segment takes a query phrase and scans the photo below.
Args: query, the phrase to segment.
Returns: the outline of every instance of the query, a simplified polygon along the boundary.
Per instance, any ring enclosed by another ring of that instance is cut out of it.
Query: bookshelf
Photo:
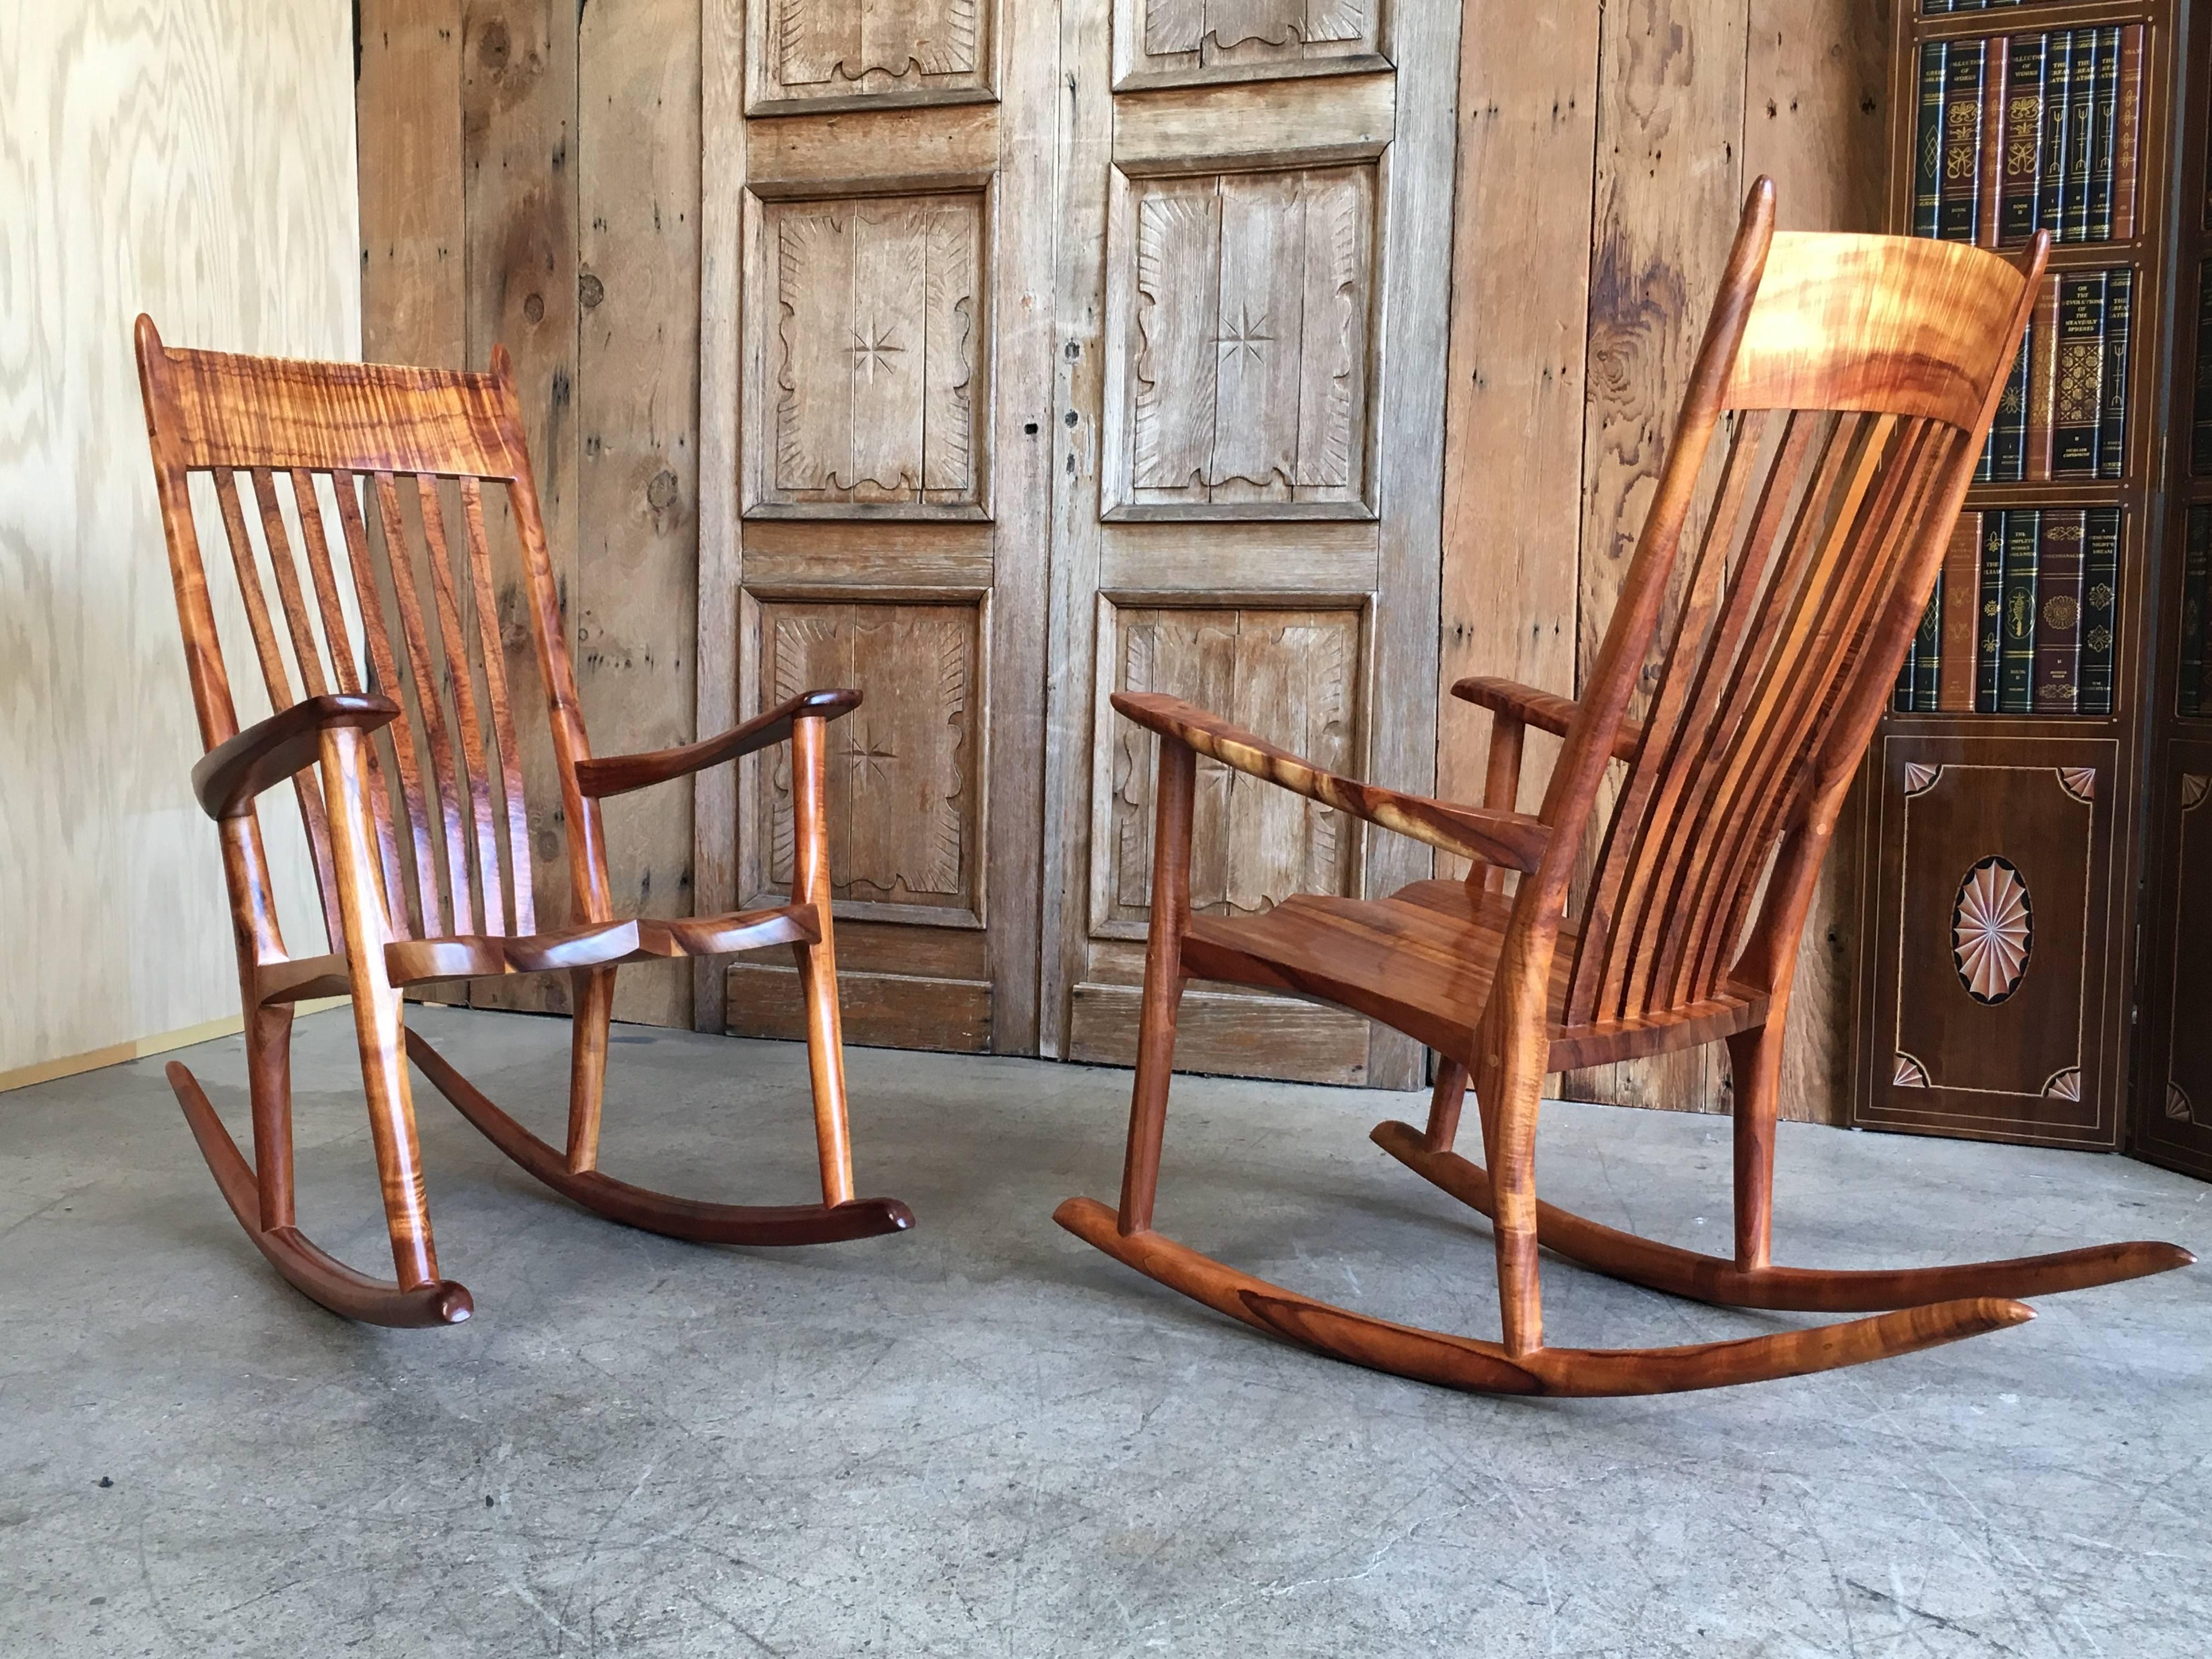
[[[1892,41],[1891,229],[2016,250],[2036,227],[2054,227],[2051,286],[1950,551],[1939,597],[1864,766],[1856,843],[1860,903],[1850,1121],[1856,1127],[2098,1149],[2121,1145],[2130,1076],[2141,853],[2147,823],[2143,754],[2158,670],[2155,601],[2166,547],[2166,390],[2173,340],[2172,70],[2181,0],[2034,0],[1972,7],[1923,3],[1899,6]],[[1923,122],[1933,114],[1942,144],[1930,203]],[[1933,64],[1942,64],[1942,102],[1925,112]],[[2122,59],[2139,72],[2132,97],[2123,93]]]
[[[2212,1179],[2212,1023],[2204,1017],[2212,992],[2212,675],[2205,637],[2212,621],[2207,566],[2212,564],[2212,5],[2198,4],[2189,20],[2179,118],[2174,236],[2173,365],[2161,410],[2168,492],[2155,549],[2159,593],[2148,704],[2148,823],[2143,908],[2141,1033],[2130,1116],[2130,1150],[2148,1159]]]

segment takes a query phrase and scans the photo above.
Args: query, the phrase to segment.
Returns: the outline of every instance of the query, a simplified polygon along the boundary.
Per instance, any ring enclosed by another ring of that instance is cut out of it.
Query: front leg
[[[1124,1237],[1151,1230],[1180,1004],[1185,980],[1180,963],[1182,941],[1189,920],[1189,875],[1196,755],[1191,747],[1164,736],[1160,739],[1150,917],[1135,1076],[1117,1225]]]
[[[842,1205],[854,1199],[848,1103],[832,919],[834,893],[828,853],[824,719],[805,715],[793,720],[791,740],[795,852],[793,901],[814,905],[819,939],[793,946],[803,1000],[823,1204]]]

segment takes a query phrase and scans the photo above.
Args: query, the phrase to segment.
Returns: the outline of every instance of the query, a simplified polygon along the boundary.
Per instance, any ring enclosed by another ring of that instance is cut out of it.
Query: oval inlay
[[[1991,855],[1973,865],[1961,882],[1954,908],[1954,964],[1962,985],[1977,1001],[1991,1006],[2003,1002],[2015,991],[2025,974],[2033,944],[2032,909],[2027,887],[2015,866],[2002,856]]]

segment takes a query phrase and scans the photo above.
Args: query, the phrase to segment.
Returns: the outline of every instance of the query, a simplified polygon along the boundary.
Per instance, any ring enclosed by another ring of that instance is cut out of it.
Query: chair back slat
[[[1795,836],[1826,836],[1929,593],[2048,256],[2039,237],[2019,265],[1978,249],[1894,238],[1774,234],[1771,185],[1762,180],[1747,207],[1644,533],[1542,808],[1554,836],[1538,872],[1520,884],[1511,954],[1566,920],[1577,922],[1562,1010],[1567,1027],[1661,1018],[1735,990],[1773,991],[1738,978],[1754,958],[1769,978],[1796,939],[1750,950],[1770,916],[1802,922],[1803,894],[1768,891],[1778,853]],[[1615,732],[1648,687],[1638,748],[1617,787],[1600,788]],[[1578,907],[1566,904],[1579,853],[1595,824],[1596,849]],[[1800,889],[1817,873],[1819,859],[1792,858],[1790,882]]]
[[[149,432],[202,735],[210,748],[239,729],[193,517],[191,477],[209,475],[254,652],[272,709],[334,690],[389,695],[404,712],[364,745],[380,890],[396,938],[533,933],[537,927],[521,749],[509,692],[483,486],[506,490],[504,522],[520,540],[528,625],[557,631],[540,647],[568,684],[557,596],[534,591],[550,580],[512,382],[501,353],[490,374],[251,358],[166,349],[143,318],[137,340]],[[340,939],[325,805],[312,769],[294,779],[331,939]],[[574,765],[589,752],[573,705],[552,733],[559,788],[596,849],[596,813],[574,788]],[[267,893],[252,890],[259,950],[283,951]],[[258,853],[236,866],[249,890],[263,884]]]

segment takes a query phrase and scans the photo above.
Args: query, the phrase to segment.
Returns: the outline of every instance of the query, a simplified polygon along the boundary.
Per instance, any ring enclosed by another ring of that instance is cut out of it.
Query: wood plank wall
[[[1892,0],[1626,0],[1531,9],[1521,0],[1468,0],[1461,73],[1457,304],[1483,319],[1483,347],[1451,384],[1442,630],[1443,680],[1492,671],[1567,692],[1601,638],[1744,191],[1761,171],[1777,177],[1787,227],[1875,228],[1887,144],[1882,50]],[[605,752],[690,735],[696,603],[699,0],[360,0],[364,340],[368,356],[481,365],[503,338],[523,374],[593,744]],[[1790,1114],[1826,1119],[1842,1109],[1850,906],[1832,872],[1810,926],[1790,1060]],[[609,803],[619,898],[659,915],[687,911],[692,883],[688,787]],[[1679,1108],[1721,1104],[1725,1067],[1695,1062],[1575,1076],[1568,1093]],[[1485,717],[1447,702],[1437,750],[1443,790],[1479,799]],[[688,1024],[690,999],[674,969],[655,981],[635,969],[621,1017]],[[558,871],[558,823],[537,825],[541,866]]]
[[[1449,393],[1438,788],[1448,798],[1480,799],[1488,716],[1449,698],[1450,683],[1471,672],[1502,673],[1570,696],[1597,652],[1663,459],[1664,446],[1746,191],[1761,173],[1776,178],[1784,228],[1879,229],[1887,167],[1886,52],[1893,0],[1614,0],[1607,7],[1558,7],[1535,23],[1517,0],[1471,0],[1462,61],[1454,372]],[[1840,1123],[1847,1086],[1851,898],[1832,860],[1809,919],[1786,1059],[1784,1113]],[[1565,1097],[1690,1109],[1724,1108],[1727,1065],[1718,1050],[1573,1073],[1560,1084]],[[1534,809],[1556,744],[1534,735],[1522,806]]]
[[[192,798],[188,772],[201,753],[157,509],[131,335],[136,313],[149,312],[170,343],[281,355],[353,357],[360,343],[349,17],[342,5],[270,6],[261,0],[46,0],[0,7],[0,904],[11,939],[0,966],[0,1089],[238,1030],[237,978],[217,835]],[[289,801],[267,823],[283,925],[311,953],[322,930],[306,848]],[[234,584],[217,579],[210,587],[237,675],[241,719],[266,713]]]

